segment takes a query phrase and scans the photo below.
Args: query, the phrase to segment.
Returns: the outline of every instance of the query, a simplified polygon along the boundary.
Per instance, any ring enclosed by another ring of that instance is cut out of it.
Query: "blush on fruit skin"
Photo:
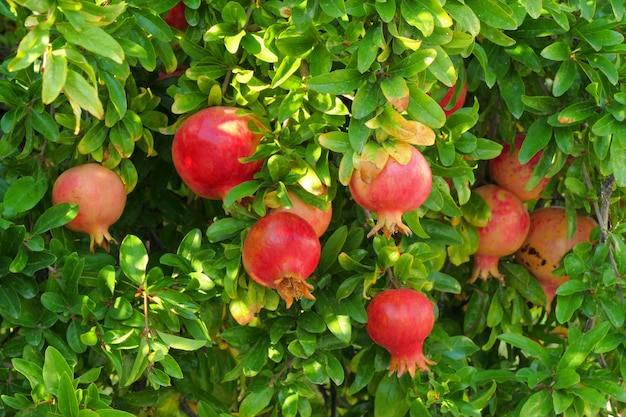
[[[593,219],[585,216],[577,215],[576,220],[576,231],[573,237],[567,240],[567,223],[565,209],[561,207],[546,207],[530,212],[530,228],[526,239],[522,246],[514,255],[517,262],[527,268],[530,273],[536,278],[546,294],[548,309],[555,296],[556,288],[570,279],[566,276],[555,276],[552,271],[559,266],[562,259],[576,244],[589,241],[591,232],[598,225]]]
[[[526,186],[532,175],[533,168],[539,161],[542,152],[537,153],[531,160],[524,164],[521,164],[518,158],[521,147],[526,135],[522,133],[517,134],[513,144],[513,152],[511,152],[511,145],[507,143],[503,143],[503,148],[501,154],[488,162],[490,176],[493,181],[517,195],[523,201],[530,201],[537,200],[544,189],[550,180],[549,178],[543,178],[532,190],[527,190]]]
[[[173,27],[182,31],[188,28],[189,24],[186,19],[185,15],[185,11],[186,7],[183,1],[181,1],[174,6],[168,13],[164,20],[170,27]]]
[[[240,159],[251,156],[255,151],[263,135],[250,130],[249,123],[256,123],[255,119],[250,114],[241,114],[239,109],[232,107],[216,106],[204,109],[187,118],[176,131],[172,146],[172,158],[176,170],[186,185],[199,196],[213,200],[223,200],[231,189],[245,181],[252,180],[255,173],[259,171],[264,163],[260,160],[241,164]]]
[[[377,214],[377,222],[374,228],[368,233],[368,238],[382,230],[387,237],[398,231],[410,236],[411,231],[402,221],[402,215],[420,207],[428,197],[432,187],[432,174],[429,164],[419,150],[410,145],[411,159],[406,165],[402,165],[390,156],[385,166],[379,174],[369,182],[365,181],[360,170],[355,170],[348,185],[355,202],[365,209]]]
[[[433,329],[435,320],[434,307],[433,302],[423,294],[412,289],[404,288],[385,290],[377,294],[367,307],[367,313],[368,321],[366,325],[366,330],[374,342],[388,350],[391,355],[389,370],[390,375],[396,371],[399,378],[406,370],[413,378],[417,369],[427,371],[434,362],[426,358],[423,353],[423,343]]]
[[[285,301],[288,308],[292,305],[294,299],[306,298],[312,300],[316,299],[310,292],[314,287],[305,281],[313,272],[317,266],[321,255],[321,244],[311,225],[301,217],[295,214],[287,212],[275,212],[267,215],[258,220],[249,230],[244,240],[242,252],[242,261],[244,268],[250,277],[258,283],[269,288],[274,288]]]
[[[498,264],[500,257],[511,255],[521,247],[527,235],[530,225],[529,213],[521,200],[511,192],[499,186],[492,184],[477,187],[474,191],[482,197],[491,209],[492,217],[486,226],[477,228],[479,235],[479,243],[478,248],[474,255],[474,270],[468,283],[474,283],[479,277],[485,282],[490,276],[503,281],[504,277],[499,271]]]
[[[272,212],[290,212],[298,215],[308,221],[315,231],[317,236],[320,237],[325,233],[332,219],[332,206],[329,206],[328,210],[325,211],[306,203],[291,191],[287,191],[287,194],[292,204],[292,208],[289,208],[282,206],[272,210]]]
[[[108,242],[116,242],[107,229],[120,218],[124,210],[127,197],[124,185],[120,177],[115,172],[96,163],[89,163],[73,167],[63,172],[55,181],[52,192],[52,205],[68,202],[78,204],[78,214],[73,220],[65,225],[68,229],[78,232],[90,234],[90,250],[94,253],[96,244],[109,251]]]

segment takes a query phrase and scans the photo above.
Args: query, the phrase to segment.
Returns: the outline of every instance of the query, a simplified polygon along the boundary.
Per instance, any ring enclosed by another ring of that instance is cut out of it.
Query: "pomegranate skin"
[[[328,210],[325,211],[306,203],[298,197],[295,193],[288,191],[287,194],[292,204],[292,208],[289,208],[282,206],[273,210],[273,212],[291,212],[305,219],[313,228],[317,236],[321,237],[325,232],[327,230],[332,218],[332,207],[329,206]]]
[[[376,177],[371,180],[366,181],[362,172],[362,168],[354,171],[349,184],[349,188],[355,202],[365,209],[377,214],[377,222],[374,228],[368,233],[368,238],[381,230],[388,237],[397,231],[409,236],[412,232],[402,221],[402,215],[420,207],[428,197],[432,187],[432,174],[429,164],[419,150],[410,145],[411,158],[406,165],[401,165],[393,157],[389,157],[384,167]]]
[[[52,205],[69,202],[77,204],[79,208],[77,216],[70,222],[65,225],[68,229],[78,232],[90,234],[90,249],[93,253],[97,244],[109,251],[109,242],[116,242],[107,229],[120,218],[124,210],[127,197],[124,185],[120,177],[115,172],[96,163],[88,163],[73,167],[61,173],[54,183],[52,191]]]
[[[188,28],[189,24],[186,19],[185,15],[185,11],[186,7],[183,0],[175,5],[172,9],[170,9],[164,20],[169,26],[180,30],[184,30]]]
[[[299,299],[303,297],[314,300],[314,296],[310,292],[314,287],[305,281],[313,272],[317,266],[321,255],[321,245],[315,231],[309,223],[298,215],[287,212],[273,212],[261,218],[250,229],[244,240],[242,252],[242,261],[244,268],[250,277],[258,283],[269,288],[274,288],[285,301],[288,308],[292,305],[294,299]]]
[[[260,170],[264,161],[260,160],[242,164],[238,159],[251,156],[255,151],[263,135],[251,132],[249,123],[255,121],[251,115],[239,114],[239,109],[233,107],[217,106],[204,109],[196,113],[183,122],[176,132],[172,146],[172,157],[175,168],[181,178],[190,189],[200,196],[212,200],[223,200],[231,189],[245,181],[253,179],[254,174]]]
[[[448,90],[444,96],[439,102],[440,107],[442,108],[446,116],[446,118],[464,106],[467,94],[467,82],[465,82],[462,87],[462,89],[454,105],[451,109],[447,110],[446,108],[449,104],[452,99],[458,85],[456,84]]]
[[[503,143],[503,148],[501,154],[497,157],[489,162],[489,172],[493,181],[517,195],[523,201],[530,201],[537,200],[544,189],[550,180],[549,178],[543,178],[535,187],[530,190],[526,190],[526,186],[532,175],[532,171],[534,167],[539,161],[542,152],[537,153],[531,160],[524,164],[521,164],[518,158],[520,149],[526,136],[523,132],[516,136],[513,145],[513,151],[511,154],[511,145],[507,143]]]
[[[434,327],[435,317],[433,303],[423,294],[412,289],[404,288],[385,290],[377,294],[368,305],[367,310],[368,321],[366,325],[366,330],[373,341],[388,350],[391,355],[389,374],[397,371],[398,377],[403,375],[406,370],[413,378],[417,369],[427,371],[434,362],[426,358],[423,353],[423,343]]]
[[[576,244],[589,241],[591,232],[598,225],[592,218],[578,215],[575,234],[572,238],[567,239],[566,213],[564,207],[546,207],[535,210],[530,213],[530,228],[526,240],[515,254],[515,258],[517,262],[527,268],[530,273],[535,277],[544,290],[547,300],[547,307],[550,305],[555,296],[556,289],[570,278],[566,276],[555,276],[552,271],[558,267],[562,259]]]
[[[527,235],[530,225],[530,216],[522,201],[513,193],[499,186],[492,184],[487,184],[473,190],[483,198],[490,208],[492,215],[491,219],[485,227],[478,227],[479,239],[478,248],[474,255],[474,270],[468,283],[473,283],[480,277],[484,282],[490,277],[496,278],[503,282],[504,276],[499,272],[498,263],[501,257],[511,255],[521,247]]]

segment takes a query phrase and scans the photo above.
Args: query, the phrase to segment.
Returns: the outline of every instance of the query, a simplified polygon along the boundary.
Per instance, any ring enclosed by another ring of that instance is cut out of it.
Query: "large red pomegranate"
[[[513,144],[513,149],[511,152],[511,145],[504,142],[502,151],[500,155],[494,159],[489,161],[489,172],[493,181],[517,195],[523,201],[530,201],[538,199],[541,193],[551,179],[544,178],[533,188],[527,191],[526,186],[532,175],[533,168],[539,161],[542,152],[537,153],[531,160],[524,164],[520,163],[519,158],[519,152],[526,135],[522,133],[517,134]]]
[[[374,342],[388,350],[391,355],[389,370],[390,375],[396,370],[399,377],[406,371],[413,377],[417,369],[427,371],[429,366],[435,364],[423,355],[423,343],[431,332],[435,321],[434,306],[430,299],[423,294],[412,289],[404,288],[385,290],[377,294],[367,307],[367,314],[368,320],[366,327],[368,333]]]
[[[570,279],[566,276],[555,276],[552,271],[558,267],[562,259],[576,244],[589,241],[591,232],[597,224],[592,218],[580,215],[576,216],[576,232],[569,240],[567,236],[567,226],[566,213],[564,207],[546,207],[530,212],[530,228],[526,240],[515,254],[516,261],[527,268],[531,274],[535,277],[543,288],[547,298],[548,307],[555,296],[556,288]]]
[[[256,123],[253,116],[233,107],[216,106],[204,109],[187,118],[176,131],[172,146],[172,156],[174,165],[179,175],[192,191],[207,199],[222,200],[233,187],[251,179],[262,168],[263,160],[244,163],[240,162],[240,158],[250,157],[254,152],[263,135],[250,130],[249,123]]]
[[[478,248],[474,255],[474,270],[468,283],[472,283],[479,278],[486,281],[490,276],[502,280],[503,276],[499,271],[498,264],[501,257],[512,255],[523,244],[528,232],[530,225],[529,213],[521,200],[513,193],[499,186],[492,184],[487,184],[473,190],[484,199],[491,211],[491,218],[485,227],[478,227],[479,239]]]
[[[318,238],[313,228],[306,220],[295,214],[287,212],[275,212],[262,217],[251,227],[243,242],[242,260],[244,268],[250,277],[260,284],[269,288],[275,288],[280,296],[284,299],[289,308],[292,304],[294,299],[299,299],[303,297],[314,300],[314,296],[309,291],[314,287],[305,281],[313,272],[317,266],[321,255],[321,246]]]
[[[315,231],[318,237],[322,236],[327,229],[332,218],[332,209],[331,205],[326,211],[306,203],[290,190],[287,194],[292,204],[292,207],[288,208],[284,206],[280,206],[274,209],[273,212],[282,212],[284,211],[296,214],[308,221]]]
[[[54,183],[52,191],[52,204],[58,204],[68,202],[78,204],[78,215],[65,226],[71,230],[89,234],[91,240],[90,248],[93,253],[96,245],[109,249],[108,242],[116,242],[107,229],[120,218],[125,207],[127,197],[124,185],[120,177],[115,172],[96,163],[88,163],[73,167],[61,173]]]
[[[429,164],[419,150],[407,144],[408,150],[411,154],[410,160],[404,165],[399,163],[393,156],[389,157],[383,169],[375,176],[370,175],[370,163],[362,162],[360,167],[353,172],[349,185],[352,196],[358,205],[377,214],[377,222],[374,228],[369,232],[368,236],[372,236],[380,230],[388,237],[397,231],[410,235],[411,231],[402,221],[402,215],[420,207],[428,197],[432,187],[432,174]]]

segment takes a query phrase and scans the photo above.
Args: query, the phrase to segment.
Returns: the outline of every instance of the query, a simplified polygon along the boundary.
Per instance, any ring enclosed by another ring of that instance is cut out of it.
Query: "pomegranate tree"
[[[326,211],[306,203],[301,199],[292,191],[288,191],[287,194],[292,205],[291,207],[280,206],[274,209],[273,212],[291,212],[305,219],[312,226],[318,237],[322,236],[327,229],[332,218],[332,207],[330,206]]]
[[[263,135],[250,129],[250,123],[254,123],[261,127],[252,116],[235,107],[215,106],[199,111],[184,121],[176,132],[172,146],[172,157],[175,168],[181,178],[190,189],[202,197],[214,200],[223,200],[231,189],[245,181],[251,180],[262,167],[263,160],[242,163],[240,159],[251,156],[255,151]]]
[[[553,270],[558,267],[563,257],[578,243],[589,241],[591,232],[597,224],[592,218],[580,215],[576,215],[576,231],[571,238],[567,239],[567,222],[565,209],[561,207],[546,207],[530,212],[530,228],[526,240],[516,253],[515,258],[517,262],[526,267],[537,280],[544,290],[547,300],[547,305],[550,305],[555,296],[556,289],[564,282],[568,281],[570,277],[554,275]]]
[[[77,232],[86,233],[90,236],[90,250],[94,253],[96,245],[109,249],[108,242],[116,242],[107,229],[121,217],[124,210],[127,197],[124,185],[120,177],[115,172],[96,163],[89,163],[73,167],[63,172],[54,183],[52,191],[52,201],[54,205],[62,203],[74,203],[78,205],[78,214],[74,219],[65,225],[69,229]]]
[[[420,207],[428,197],[432,187],[432,174],[429,164],[419,150],[407,144],[410,154],[410,158],[406,164],[399,163],[393,156],[389,156],[383,169],[375,175],[371,175],[371,162],[362,162],[359,168],[354,171],[349,182],[349,188],[354,199],[361,207],[375,213],[377,217],[377,223],[367,236],[371,236],[381,230],[388,237],[397,231],[410,235],[411,231],[402,221],[402,215]]]
[[[250,277],[263,286],[276,289],[278,293],[285,301],[288,308],[292,305],[294,299],[299,299],[303,297],[314,300],[314,296],[310,292],[314,287],[305,281],[313,272],[317,266],[321,255],[321,246],[318,238],[313,228],[306,220],[295,214],[287,212],[273,212],[261,218],[250,228],[243,242],[242,259],[244,268]]]
[[[519,133],[514,140],[512,150],[510,144],[504,142],[501,154],[497,157],[489,162],[489,172],[493,181],[517,195],[523,201],[530,201],[538,199],[541,193],[546,186],[550,179],[544,177],[536,186],[529,190],[526,187],[532,175],[533,168],[539,161],[542,152],[537,153],[533,158],[526,163],[522,164],[519,160],[519,152],[526,135],[523,133]]]
[[[368,321],[366,325],[366,330],[373,341],[388,350],[391,355],[389,375],[396,371],[399,377],[406,371],[413,377],[417,369],[427,371],[434,362],[426,358],[423,353],[423,343],[432,331],[435,321],[434,306],[430,299],[423,294],[412,289],[404,288],[385,290],[377,294],[367,307],[367,313]]]
[[[477,188],[473,191],[483,198],[491,210],[491,218],[484,227],[478,227],[479,239],[478,248],[474,255],[474,267],[472,275],[468,282],[472,283],[479,278],[486,281],[490,276],[502,281],[504,277],[499,271],[498,264],[501,257],[511,255],[520,248],[524,242],[530,226],[529,213],[521,200],[513,193],[499,186],[492,184],[487,184]]]

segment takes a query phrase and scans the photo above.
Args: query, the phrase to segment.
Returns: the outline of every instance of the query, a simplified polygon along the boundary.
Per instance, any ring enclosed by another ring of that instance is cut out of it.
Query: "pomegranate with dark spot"
[[[561,284],[569,280],[567,276],[555,276],[553,270],[559,266],[563,257],[578,243],[589,241],[591,232],[597,224],[592,218],[580,215],[576,215],[576,231],[571,238],[567,239],[567,223],[566,212],[563,207],[546,207],[530,212],[530,228],[526,239],[515,255],[516,261],[528,269],[531,274],[536,278],[544,290],[547,300],[547,305],[550,305],[555,296],[556,290]]]

